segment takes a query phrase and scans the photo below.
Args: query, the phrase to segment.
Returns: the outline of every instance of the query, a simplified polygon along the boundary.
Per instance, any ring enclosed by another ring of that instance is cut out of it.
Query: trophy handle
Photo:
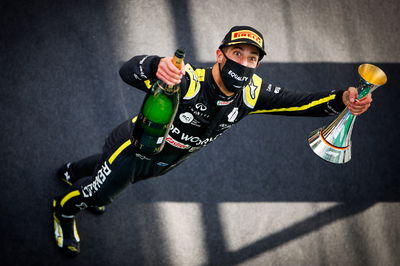
[[[323,159],[329,162],[341,164],[348,162],[351,158],[351,136],[356,116],[350,113],[347,107],[346,107],[333,122],[326,126],[313,131],[309,136],[308,142],[312,150]],[[358,71],[360,76],[360,80],[357,87],[358,93],[359,91],[358,99],[362,98],[387,82],[387,75],[379,68],[370,64],[363,64],[359,66]]]

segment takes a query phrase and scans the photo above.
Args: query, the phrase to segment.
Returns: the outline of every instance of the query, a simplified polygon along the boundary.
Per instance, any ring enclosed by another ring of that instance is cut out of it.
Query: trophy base
[[[318,156],[327,161],[332,163],[341,164],[346,163],[351,160],[351,141],[348,146],[344,147],[338,147],[333,145],[327,141],[324,137],[322,133],[323,127],[311,133],[308,139],[308,142],[311,148]]]

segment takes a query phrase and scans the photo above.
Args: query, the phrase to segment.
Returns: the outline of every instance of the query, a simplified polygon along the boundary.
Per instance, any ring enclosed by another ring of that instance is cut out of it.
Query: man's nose
[[[246,58],[241,58],[239,63],[242,65],[247,67],[248,66],[248,62]]]

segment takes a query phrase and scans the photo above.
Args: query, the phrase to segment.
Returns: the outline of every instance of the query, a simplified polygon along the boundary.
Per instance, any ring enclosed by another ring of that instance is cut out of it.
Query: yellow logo
[[[242,31],[238,31],[232,32],[231,39],[232,41],[238,39],[242,39],[244,38],[252,40],[262,47],[263,41],[261,37],[252,31],[248,30],[240,30]]]

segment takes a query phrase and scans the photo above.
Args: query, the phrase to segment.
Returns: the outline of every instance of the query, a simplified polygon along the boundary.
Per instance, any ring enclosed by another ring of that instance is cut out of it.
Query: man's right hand
[[[184,64],[179,70],[172,62],[172,57],[165,57],[160,60],[157,70],[156,75],[156,77],[164,82],[169,85],[175,85],[180,83],[182,78],[185,73],[185,69]]]

